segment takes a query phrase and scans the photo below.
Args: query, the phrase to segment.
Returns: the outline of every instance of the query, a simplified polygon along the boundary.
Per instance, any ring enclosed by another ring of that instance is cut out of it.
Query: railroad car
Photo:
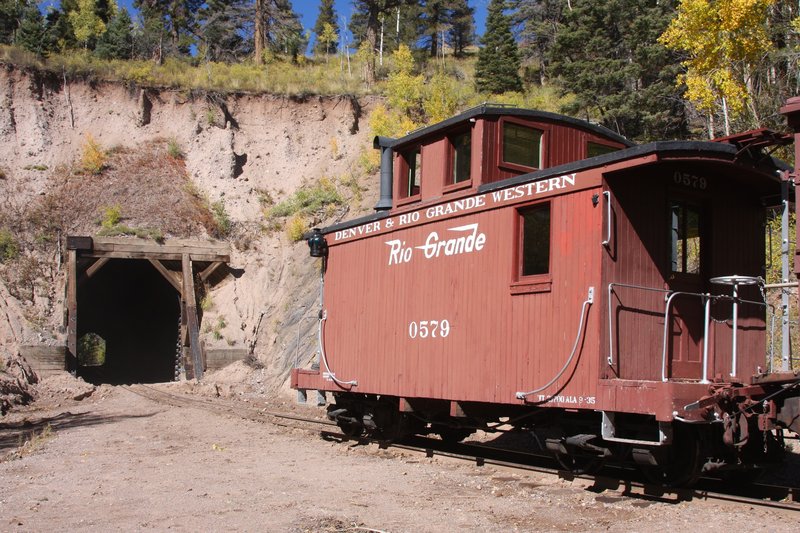
[[[688,484],[702,471],[750,467],[781,457],[784,430],[799,428],[788,415],[797,392],[797,375],[769,373],[765,353],[764,239],[765,205],[781,194],[781,174],[789,168],[763,153],[753,135],[729,138],[724,142],[668,141],[637,145],[605,128],[562,115],[502,106],[484,105],[397,139],[375,138],[375,147],[381,150],[381,197],[374,214],[315,231],[307,237],[312,256],[322,257],[324,295],[319,322],[319,367],[292,370],[292,387],[333,393],[328,415],[346,432],[392,439],[411,433],[435,433],[447,440],[461,440],[475,431],[508,428],[533,432],[541,446],[574,471],[586,471],[609,459],[637,462],[653,479],[666,484]]]

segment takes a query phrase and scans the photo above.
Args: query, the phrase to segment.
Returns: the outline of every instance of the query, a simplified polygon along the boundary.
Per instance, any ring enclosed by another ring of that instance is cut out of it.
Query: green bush
[[[175,159],[183,159],[184,155],[183,151],[175,138],[171,138],[168,142],[167,149],[169,156]]]
[[[0,228],[0,263],[4,263],[15,259],[19,253],[18,245],[13,235],[8,230]]]
[[[321,214],[330,206],[335,206],[344,203],[344,200],[330,179],[323,177],[318,183],[311,187],[304,187],[296,191],[294,195],[270,208],[267,213],[267,218],[276,217],[288,217],[296,214],[311,215],[317,215]]]
[[[114,236],[133,236],[144,239],[150,239],[158,243],[163,243],[165,238],[163,232],[157,228],[136,228],[118,224],[110,227],[104,227],[96,233],[99,236],[113,237]]]
[[[118,225],[121,219],[121,208],[118,204],[113,206],[105,207],[103,210],[103,216],[101,222],[101,226],[105,229],[110,229]]]
[[[220,200],[210,205],[213,218],[218,231],[218,237],[223,237],[228,236],[232,228],[232,222],[227,212],[223,201]]]

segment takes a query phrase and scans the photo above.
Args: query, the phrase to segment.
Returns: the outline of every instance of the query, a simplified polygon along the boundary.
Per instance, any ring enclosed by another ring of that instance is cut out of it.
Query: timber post
[[[67,350],[65,365],[65,370],[75,374],[78,366],[77,353],[77,250],[73,248],[68,250],[67,269]]]
[[[183,254],[182,258],[183,290],[183,306],[185,310],[186,322],[188,331],[191,365],[193,368],[192,377],[199,380],[203,378],[203,365],[202,350],[199,337],[199,329],[192,262],[189,254]],[[187,377],[189,377],[188,372],[188,365],[187,368]]]

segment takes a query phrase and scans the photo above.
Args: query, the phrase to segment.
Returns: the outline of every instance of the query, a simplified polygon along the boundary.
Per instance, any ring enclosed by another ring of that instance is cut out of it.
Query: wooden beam
[[[78,277],[78,288],[83,287],[85,283],[99,271],[104,265],[110,261],[110,258],[98,258],[84,271],[80,273],[76,273]],[[80,254],[80,249],[76,252]]]
[[[181,278],[181,274],[172,271],[166,268],[161,261],[154,259],[147,259],[180,294],[182,291]]]
[[[188,254],[192,257],[196,254],[207,255],[230,255],[230,246],[228,242],[212,241],[191,241],[172,239],[159,243],[142,239],[95,237],[92,252],[112,252],[116,251],[129,252],[157,253],[178,254]]]
[[[90,278],[94,276],[111,258],[100,258],[89,267],[86,269],[85,274],[86,278]]]
[[[68,251],[67,268],[67,311],[68,315],[67,326],[67,358],[66,365],[68,371],[77,371],[77,251],[73,249]]]
[[[94,258],[136,259],[150,259],[180,261],[185,254],[179,252],[157,251],[135,251],[113,250],[95,250],[91,252],[81,253],[81,257]],[[203,262],[214,262],[219,261],[227,263],[231,261],[229,254],[221,254],[210,252],[197,252],[188,254],[192,261]]]
[[[221,266],[224,264],[222,261],[215,261],[200,273],[199,278],[204,284],[210,276]]]
[[[189,376],[187,368],[187,378],[194,378],[200,380],[203,376],[203,365],[202,348],[200,344],[199,333],[199,326],[197,312],[197,308],[192,267],[192,262],[188,253],[183,255],[182,260],[183,286],[183,297],[185,304],[188,331],[189,335],[189,344],[193,366],[193,375]]]

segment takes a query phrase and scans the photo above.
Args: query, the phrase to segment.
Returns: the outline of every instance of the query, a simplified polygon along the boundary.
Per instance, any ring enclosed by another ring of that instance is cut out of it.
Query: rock
[[[0,414],[4,414],[15,405],[24,405],[30,403],[34,398],[33,391],[31,385],[38,382],[38,377],[24,359],[18,354],[13,355],[7,354],[0,354],[3,360],[2,369],[0,372]]]

